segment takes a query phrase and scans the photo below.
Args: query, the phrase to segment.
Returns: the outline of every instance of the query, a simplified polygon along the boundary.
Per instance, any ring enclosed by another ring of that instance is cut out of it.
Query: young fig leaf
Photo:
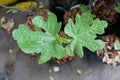
[[[54,36],[57,34],[58,34],[58,33],[60,30],[61,26],[61,22],[58,23],[57,20],[56,16],[52,13],[50,12],[49,11],[48,16],[49,16],[47,22],[40,16],[37,16],[32,20],[33,24],[37,26],[42,28],[49,33]]]
[[[105,21],[104,21],[97,19],[93,19],[93,17],[88,13],[84,13],[81,15],[77,15],[76,17],[76,21],[75,25],[71,19],[70,18],[66,26],[65,27],[65,33],[69,36],[73,38],[73,40],[70,45],[71,47],[70,48],[73,52],[75,48],[77,55],[78,53],[78,56],[82,57],[83,55],[83,49],[81,48],[86,47],[92,51],[96,51],[96,50],[104,48],[105,45],[104,42],[103,42],[100,40],[96,40],[95,37],[96,39],[96,34],[103,34],[104,32],[104,28],[108,27],[107,26],[107,22]],[[74,47],[71,46],[73,46],[74,44]]]
[[[37,30],[36,31],[32,31],[29,29],[24,25],[23,24],[19,25],[19,28],[14,30],[12,33],[14,40],[16,40],[18,44],[18,45],[21,49],[23,51],[26,53],[30,54],[37,53],[41,53],[41,55],[39,61],[40,64],[45,62],[51,59],[51,57],[55,57],[59,59],[63,58],[65,56],[65,52],[63,46],[59,43],[57,43],[56,39],[59,31],[61,27],[61,23],[58,23],[57,20],[56,16],[53,13],[49,12],[48,15],[48,20],[46,21],[40,16],[36,16],[32,21],[35,26],[36,27],[37,27],[36,29],[39,29]],[[39,28],[41,28],[45,30],[45,32],[39,31],[37,31],[40,30]]]

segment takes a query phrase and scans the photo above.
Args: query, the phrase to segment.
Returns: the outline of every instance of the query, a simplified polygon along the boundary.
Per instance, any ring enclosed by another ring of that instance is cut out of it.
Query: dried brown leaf
[[[13,19],[11,19],[9,20],[5,23],[1,25],[1,27],[9,32],[10,32],[10,29],[14,26],[14,22]]]

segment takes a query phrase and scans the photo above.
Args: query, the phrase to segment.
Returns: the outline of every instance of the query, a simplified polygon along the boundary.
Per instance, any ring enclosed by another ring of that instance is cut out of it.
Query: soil
[[[115,11],[114,7],[110,6],[114,4],[112,3],[116,4],[113,2],[116,0],[99,0],[97,1],[96,2],[92,9],[93,9],[93,14],[95,14],[99,19],[108,21],[109,22],[117,21],[116,20],[118,16],[117,15],[116,9]]]
[[[28,28],[32,30],[33,31],[35,31],[34,25],[32,24],[32,20],[34,17],[35,16],[31,14],[27,16],[25,24],[29,27]],[[39,9],[38,14],[39,15],[43,17],[46,22],[48,18],[48,14],[49,10],[44,8],[40,8],[42,9]],[[43,31],[44,31],[44,30],[43,29]]]
[[[43,17],[45,21],[46,20],[47,22],[48,16],[48,12],[51,12],[47,9],[41,8],[40,10],[39,8],[38,15],[39,15]]]
[[[119,17],[115,9],[114,10],[114,6],[111,6],[116,4],[115,0],[97,0],[95,3],[95,4],[92,8],[93,11],[91,12],[96,15],[96,17],[102,20],[104,20],[108,22],[109,23],[109,27],[110,26],[117,22],[118,17]],[[72,10],[65,11],[64,18],[63,17],[64,21],[64,25],[65,24],[67,23],[69,18],[73,18],[71,19],[75,22],[76,13],[77,14],[82,14],[81,10],[79,9],[81,8],[76,8]]]
[[[82,14],[82,13],[79,7],[77,8],[75,8],[70,11],[66,11],[64,15],[64,24],[67,24],[69,18],[70,18],[74,21],[72,22],[75,22],[76,14]]]
[[[64,58],[60,59],[60,60],[54,57],[53,56],[53,61],[57,62],[59,64],[65,64],[70,62],[76,58],[76,56],[65,56]]]
[[[98,50],[97,52],[97,56],[104,62],[108,64],[115,65],[116,65],[120,64],[120,50],[119,52],[118,47],[115,43],[116,40],[120,41],[119,40],[115,35],[106,35],[108,36],[103,36],[102,39],[105,43],[105,48],[101,50]]]

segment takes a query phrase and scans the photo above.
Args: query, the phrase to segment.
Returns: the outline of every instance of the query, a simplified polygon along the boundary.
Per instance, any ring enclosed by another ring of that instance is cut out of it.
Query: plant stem
[[[56,40],[58,43],[65,44],[69,44],[71,41],[71,39],[69,39],[62,37],[58,35],[56,36]]]

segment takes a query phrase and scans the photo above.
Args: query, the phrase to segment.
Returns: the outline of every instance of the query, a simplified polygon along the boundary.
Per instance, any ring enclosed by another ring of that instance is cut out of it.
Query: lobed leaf
[[[61,23],[58,23],[57,20],[56,16],[52,13],[50,13],[52,12],[48,13],[48,20],[46,21],[40,16],[36,16],[32,21],[35,26],[37,30],[36,31],[32,31],[30,30],[24,25],[22,24],[18,26],[20,27],[12,32],[12,33],[14,40],[16,40],[18,44],[18,45],[21,49],[23,51],[26,53],[31,54],[37,53],[41,53],[40,60],[39,58],[39,63],[43,63],[51,59],[52,56],[53,58],[53,56],[59,59],[62,59],[60,58],[64,57],[65,53],[64,49],[61,44],[57,43],[56,39],[59,31],[61,27]],[[40,28],[42,28],[46,31],[44,32],[40,31],[39,27]]]
[[[74,51],[75,48],[77,53],[81,58],[83,55],[83,51],[82,47],[86,47],[92,51],[97,51],[95,50],[101,49],[105,46],[103,42],[100,40],[96,40],[95,37],[96,39],[96,34],[103,34],[104,32],[104,28],[108,27],[107,26],[107,22],[105,21],[104,21],[97,19],[93,19],[93,15],[92,17],[89,13],[84,13],[81,15],[77,15],[76,18],[76,22],[74,25],[73,22],[70,18],[65,28],[65,33],[71,37],[73,38],[73,40],[70,45],[71,47],[70,46],[71,51]]]
[[[32,21],[32,23],[38,27],[42,28],[50,34],[54,36],[57,34],[59,33],[57,32],[59,32],[61,27],[61,23],[59,23],[57,22],[57,18],[56,17],[53,13],[49,12],[48,15],[49,16],[47,22],[41,17],[43,16],[36,16]]]

